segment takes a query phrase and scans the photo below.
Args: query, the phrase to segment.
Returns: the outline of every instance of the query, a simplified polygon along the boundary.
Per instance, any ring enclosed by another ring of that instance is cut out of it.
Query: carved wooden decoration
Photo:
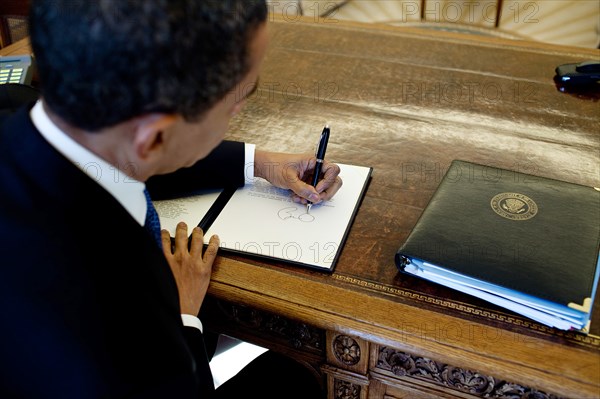
[[[254,331],[259,331],[274,338],[283,339],[294,348],[318,354],[322,354],[324,350],[325,332],[319,329],[300,322],[294,321],[278,315],[245,306],[233,304],[223,301],[218,301],[218,306],[228,319],[232,320],[242,326],[247,327]]]
[[[337,379],[335,379],[334,388],[334,399],[359,399],[361,392],[361,386],[350,382]]]
[[[387,347],[380,347],[377,364],[378,368],[389,371],[398,376],[414,378],[435,383],[459,391],[487,398],[510,399],[559,399],[559,397],[516,384],[512,383],[476,372],[437,362],[428,358],[416,356]]]
[[[333,352],[337,359],[341,362],[347,365],[355,365],[360,361],[361,357],[361,352],[359,344],[352,338],[348,336],[344,335],[338,335],[334,340],[332,344],[333,346]]]

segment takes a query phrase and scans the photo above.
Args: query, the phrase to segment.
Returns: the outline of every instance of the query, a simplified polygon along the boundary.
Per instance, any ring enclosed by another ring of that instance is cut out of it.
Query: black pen
[[[330,133],[330,129],[328,125],[326,125],[323,130],[320,137],[317,147],[315,155],[316,161],[313,178],[312,179],[312,186],[315,188],[319,180],[324,160],[329,137]],[[313,202],[308,201],[306,206],[307,208],[307,213],[309,213]]]

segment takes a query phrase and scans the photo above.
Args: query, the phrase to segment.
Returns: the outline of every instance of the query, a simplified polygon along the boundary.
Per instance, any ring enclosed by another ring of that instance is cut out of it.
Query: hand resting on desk
[[[169,231],[164,228],[161,232],[163,247],[163,252],[175,278],[179,294],[181,314],[198,315],[209,285],[212,266],[216,257],[220,242],[218,236],[214,235],[210,238],[209,244],[203,254],[203,230],[195,226],[189,239],[189,251],[188,247],[188,228],[185,222],[180,222],[176,229],[174,248],[171,252],[171,240]]]

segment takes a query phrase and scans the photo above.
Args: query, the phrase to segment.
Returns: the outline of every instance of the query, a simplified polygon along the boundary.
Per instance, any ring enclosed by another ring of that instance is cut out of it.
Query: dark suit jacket
[[[29,108],[23,108],[4,122],[0,130],[0,398],[205,398],[211,396],[212,381],[201,333],[196,329],[183,326],[180,317],[177,288],[168,264],[152,239],[112,196],[50,146],[34,127],[28,115]],[[206,160],[182,172],[148,181],[148,186],[156,195],[171,196],[171,189],[177,187],[181,192],[192,191],[207,182],[211,185],[243,185],[243,144],[229,142],[222,145]]]

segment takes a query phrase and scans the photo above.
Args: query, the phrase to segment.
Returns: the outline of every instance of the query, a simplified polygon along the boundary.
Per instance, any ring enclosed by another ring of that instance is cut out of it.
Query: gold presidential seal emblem
[[[493,197],[490,204],[495,213],[504,218],[511,220],[527,220],[532,218],[538,213],[538,206],[531,198],[523,194],[517,193],[500,193]]]

